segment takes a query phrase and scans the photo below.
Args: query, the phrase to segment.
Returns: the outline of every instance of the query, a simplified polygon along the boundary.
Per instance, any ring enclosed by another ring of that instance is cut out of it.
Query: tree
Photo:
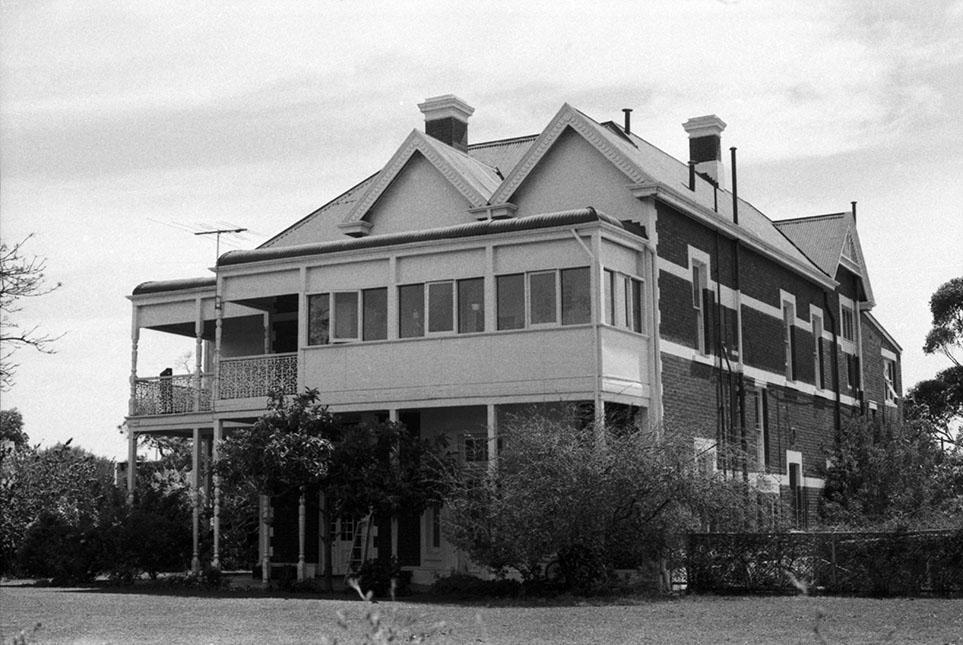
[[[498,572],[516,571],[528,582],[537,581],[544,573],[544,564],[555,558],[565,585],[578,591],[590,591],[606,583],[612,569],[657,565],[670,554],[680,533],[711,523],[715,525],[743,504],[746,496],[741,481],[727,481],[698,467],[690,442],[673,442],[633,428],[607,428],[600,432],[577,423],[536,416],[518,420],[502,428],[503,448],[496,463],[480,470],[468,466],[456,477],[446,501],[448,511],[445,528],[449,541],[469,554],[473,560]]]
[[[883,426],[873,421],[863,419],[852,421],[845,429],[829,459],[820,510],[821,519],[828,524],[861,527],[907,526],[917,528],[959,524],[963,516],[963,454],[958,450],[942,450],[927,420],[907,421],[897,425]]]
[[[952,366],[937,373],[935,378],[920,381],[908,392],[905,410],[907,417],[913,419],[924,419],[931,422],[939,437],[944,441],[954,442],[960,438],[954,438],[951,428],[954,421],[963,418],[963,366],[955,354],[963,349],[963,277],[950,280],[939,287],[931,298],[932,327],[928,333],[923,348],[927,354],[942,353],[952,362]]]
[[[54,530],[65,530],[64,535],[77,535],[98,523],[104,514],[111,515],[122,502],[122,497],[113,485],[114,465],[112,461],[91,454],[79,448],[72,447],[69,441],[51,448],[41,449],[27,447],[13,452],[3,464],[3,475],[0,479],[0,572],[9,572],[17,560],[16,555],[30,526],[40,521],[42,514],[46,514],[42,523]]]
[[[46,280],[46,258],[26,255],[23,248],[30,236],[21,241],[10,245],[0,240],[0,349],[0,390],[7,390],[12,386],[14,373],[17,367],[12,361],[13,354],[22,347],[32,347],[44,353],[53,353],[52,344],[58,337],[41,332],[38,326],[24,327],[13,321],[12,315],[21,311],[22,307],[19,303],[22,298],[34,298],[48,294],[61,286],[59,282],[50,287]]]
[[[13,449],[17,449],[26,447],[29,440],[28,436],[23,430],[23,421],[21,413],[15,408],[7,410],[0,410],[0,447],[5,440],[11,442]],[[0,462],[4,456],[0,453]]]

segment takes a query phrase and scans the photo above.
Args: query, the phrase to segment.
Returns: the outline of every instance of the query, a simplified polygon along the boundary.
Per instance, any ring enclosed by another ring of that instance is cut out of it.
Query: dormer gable
[[[357,237],[366,235],[371,229],[372,224],[368,217],[371,211],[392,185],[398,183],[403,174],[419,164],[419,160],[423,159],[437,172],[464,201],[463,212],[486,204],[500,181],[497,171],[444,143],[417,130],[413,130],[385,166],[374,179],[363,196],[358,200],[338,227],[348,235]],[[442,225],[446,222],[437,222],[436,225]]]

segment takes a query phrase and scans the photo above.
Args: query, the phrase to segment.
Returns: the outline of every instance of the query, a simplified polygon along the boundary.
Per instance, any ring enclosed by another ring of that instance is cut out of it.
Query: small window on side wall
[[[695,311],[697,336],[696,341],[696,347],[700,353],[705,354],[708,352],[706,340],[706,333],[707,329],[706,320],[705,302],[706,274],[706,265],[700,262],[692,261],[692,280],[691,284],[692,294],[692,304]]]
[[[525,289],[524,274],[499,275],[496,280],[497,302],[497,328],[500,330],[521,329],[525,327]]]
[[[563,325],[581,324],[591,322],[590,275],[588,266],[582,268],[564,269],[560,271],[561,281],[561,321]]]
[[[457,282],[458,314],[458,333],[464,333],[481,332],[485,331],[484,278],[461,279]]]
[[[399,338],[408,338],[424,336],[425,331],[424,318],[424,284],[403,285],[398,288],[399,300]]]
[[[308,345],[322,345],[330,343],[330,297],[328,293],[322,293],[320,294],[312,295],[308,297]]]

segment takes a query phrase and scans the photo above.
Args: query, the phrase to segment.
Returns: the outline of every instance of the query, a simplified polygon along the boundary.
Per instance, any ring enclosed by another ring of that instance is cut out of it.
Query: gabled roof
[[[299,220],[289,227],[260,245],[259,248],[274,247],[289,244],[289,238],[321,218],[334,223],[342,222],[355,205],[366,193],[380,173],[374,174]],[[494,171],[496,175],[508,173],[532,144],[537,135],[526,136],[478,143],[469,145],[468,156]]]
[[[861,278],[867,301],[871,307],[875,304],[866,266],[858,236],[855,219],[850,211],[815,216],[796,218],[774,222],[775,226],[824,272],[831,277],[836,275],[838,268],[842,265]]]
[[[716,225],[774,255],[819,283],[828,283],[822,274],[804,254],[773,226],[773,222],[745,200],[739,200],[739,225],[734,225],[731,193],[721,188],[715,188],[706,180],[698,177],[694,190],[689,190],[689,166],[634,134],[627,135],[615,124],[600,124],[566,103],[538,137],[491,197],[492,204],[508,202],[516,191],[564,132],[569,129],[576,132],[626,175],[630,182],[659,194],[666,190],[673,195],[690,210],[694,210],[711,224]]]
[[[468,155],[417,130],[413,130],[385,166],[375,177],[364,194],[344,217],[342,225],[346,227],[363,220],[371,208],[401,172],[407,163],[418,152],[435,167],[467,201],[471,208],[486,204],[502,179],[495,169],[474,159]]]
[[[903,350],[901,346],[873,315],[868,311],[864,311],[863,314],[869,323],[878,330],[885,340],[886,339],[896,349],[898,354],[901,354]]]

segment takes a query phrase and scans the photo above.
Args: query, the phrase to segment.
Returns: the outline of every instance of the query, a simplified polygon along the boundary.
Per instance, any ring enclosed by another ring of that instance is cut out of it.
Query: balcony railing
[[[133,416],[182,414],[207,411],[211,411],[211,391],[209,385],[210,376],[201,374],[201,376],[187,374],[136,379]]]
[[[296,353],[231,358],[221,358],[220,363],[220,376],[218,386],[218,399],[233,399],[259,397],[265,397],[271,389],[279,389],[285,394],[295,394],[297,390],[298,374]]]

